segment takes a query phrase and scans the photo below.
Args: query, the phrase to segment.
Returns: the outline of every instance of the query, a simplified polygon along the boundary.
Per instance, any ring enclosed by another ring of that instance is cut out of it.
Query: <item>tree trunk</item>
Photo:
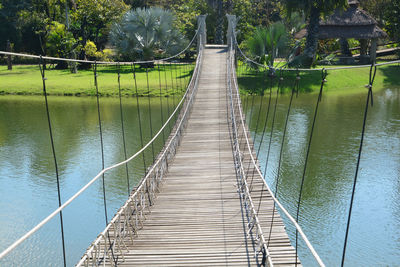
[[[352,55],[352,53],[350,51],[348,42],[346,38],[340,38],[341,54],[346,57],[351,57]]]
[[[217,44],[223,44],[223,6],[222,0],[219,0],[217,4],[218,4],[217,11],[217,20],[215,42]]]
[[[7,59],[8,70],[12,70],[12,59],[10,55],[9,56],[8,54]],[[12,52],[11,45],[10,41],[8,39],[7,41],[7,52]]]
[[[305,49],[303,55],[303,60],[302,65],[305,67],[311,67],[315,59],[318,43],[319,24],[320,14],[320,9],[316,7],[312,7],[311,9],[309,23],[307,26],[307,30],[308,34],[306,40],[306,44]]]

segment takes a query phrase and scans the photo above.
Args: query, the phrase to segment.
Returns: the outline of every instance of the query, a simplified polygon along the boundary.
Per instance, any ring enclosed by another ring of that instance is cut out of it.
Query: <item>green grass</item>
[[[365,86],[369,81],[369,68],[362,68],[342,70],[335,70],[329,71],[329,67],[325,66],[328,72],[327,81],[324,90],[329,93],[344,94],[351,94],[361,92],[365,90]],[[254,92],[259,95],[263,89],[269,88],[270,84],[264,77],[263,73],[248,69],[245,69],[239,66],[238,73],[239,71],[238,82],[242,94],[250,94]],[[392,65],[378,66],[373,88],[377,91],[387,88],[400,88],[400,66],[397,64]],[[308,71],[304,72],[300,72],[300,92],[316,93],[319,92],[321,81],[321,71]],[[284,79],[282,89],[283,92],[289,92],[293,87],[296,75],[295,71],[283,72]],[[277,83],[277,79],[276,78],[273,84],[275,87]],[[318,66],[320,69],[322,66]]]
[[[149,69],[148,73],[149,81],[149,91],[147,85],[146,70],[137,66],[135,67],[138,91],[138,95],[143,96],[160,96],[160,82],[159,75],[161,76],[161,95],[165,96],[170,95],[179,95],[185,89],[193,70],[194,64],[168,64],[164,65],[160,64],[160,73],[159,73],[157,64],[154,69]],[[50,95],[83,95],[92,96],[96,94],[96,89],[94,83],[93,69],[85,70],[80,70],[75,74],[71,74],[69,70],[57,70],[48,68],[45,73],[47,79],[46,81],[47,93]],[[11,71],[7,70],[7,66],[0,66],[0,94],[35,95],[42,94],[42,81],[38,65],[14,65]],[[118,79],[116,66],[98,66],[98,81],[99,93],[103,96],[118,96]],[[135,90],[135,85],[131,66],[121,66],[121,90],[123,95],[130,96],[136,95]]]

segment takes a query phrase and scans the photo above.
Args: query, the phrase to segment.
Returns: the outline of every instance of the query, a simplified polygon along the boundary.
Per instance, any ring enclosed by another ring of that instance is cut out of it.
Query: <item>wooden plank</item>
[[[205,56],[197,95],[185,133],[174,159],[169,165],[169,171],[164,179],[150,212],[146,214],[147,219],[133,241],[128,238],[124,242],[128,251],[124,254],[125,261],[118,264],[120,266],[255,266],[259,264],[254,257],[253,241],[246,233],[247,221],[238,190],[230,137],[230,127],[228,123],[226,76],[226,55],[221,48],[205,49]],[[275,266],[294,266],[297,259],[279,215],[275,212],[275,218],[270,239],[270,250]],[[270,232],[273,204],[270,196],[264,192],[264,196],[261,200],[260,216],[264,233]],[[262,182],[255,176],[252,188],[252,196],[256,205],[258,205],[262,188]]]

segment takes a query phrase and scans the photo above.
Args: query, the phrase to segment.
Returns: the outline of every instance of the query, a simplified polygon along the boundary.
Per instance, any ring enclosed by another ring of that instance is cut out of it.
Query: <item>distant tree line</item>
[[[200,0],[51,0],[0,0],[0,50],[6,50],[8,40],[14,51],[65,57],[89,58],[107,59],[112,53],[107,49],[110,44],[110,33],[113,25],[122,21],[129,10],[140,8],[158,7],[170,10],[177,19],[173,21],[173,26],[180,32],[188,38],[193,36],[197,27],[196,20],[197,15],[208,14],[207,21],[208,42],[224,43],[226,25],[225,14],[235,14],[240,18],[237,29],[239,42],[250,39],[255,33],[262,34],[256,27],[267,27],[278,22],[285,24],[288,33],[298,29],[299,24],[307,24],[308,33],[303,55],[312,61],[317,48],[316,32],[320,18],[330,14],[337,8],[347,7],[347,0]],[[392,40],[400,40],[400,0],[360,0],[361,6],[374,16],[382,27],[386,30]]]

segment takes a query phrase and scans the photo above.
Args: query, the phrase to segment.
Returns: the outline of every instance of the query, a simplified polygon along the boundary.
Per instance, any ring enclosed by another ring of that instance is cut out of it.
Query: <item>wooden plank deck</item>
[[[205,56],[198,91],[185,134],[174,159],[169,166],[169,171],[162,184],[159,193],[143,226],[133,244],[128,245],[129,252],[125,256],[125,262],[121,262],[117,266],[257,266],[254,256],[252,240],[246,237],[246,219],[242,208],[237,186],[228,121],[226,77],[226,53],[222,48],[205,49]],[[281,219],[278,214],[275,220],[270,250],[276,266],[287,266],[294,265],[295,257]],[[260,217],[265,233],[269,233],[269,222],[273,207],[271,197],[263,197]],[[255,198],[259,199],[262,182],[255,176],[253,193]],[[255,200],[257,206],[259,200]]]

